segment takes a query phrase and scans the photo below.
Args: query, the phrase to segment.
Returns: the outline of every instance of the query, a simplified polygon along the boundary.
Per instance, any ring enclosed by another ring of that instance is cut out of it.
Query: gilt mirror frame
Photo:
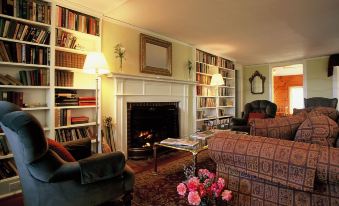
[[[141,33],[140,36],[140,72],[145,73],[161,75],[172,76],[172,43],[167,41],[163,40]]]
[[[266,79],[259,71],[255,71],[251,77],[249,79],[251,89],[251,93],[254,94],[263,94],[264,92],[264,87],[265,79]]]

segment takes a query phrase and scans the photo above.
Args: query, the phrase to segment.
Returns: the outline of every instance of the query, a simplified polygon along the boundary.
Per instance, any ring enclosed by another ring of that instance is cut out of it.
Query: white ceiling
[[[327,55],[339,52],[339,0],[217,0],[69,0],[86,6],[114,19],[164,35],[206,50],[232,58],[244,65],[276,62]]]

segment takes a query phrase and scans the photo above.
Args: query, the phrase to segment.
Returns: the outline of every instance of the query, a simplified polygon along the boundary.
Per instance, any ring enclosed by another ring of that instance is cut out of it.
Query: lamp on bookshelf
[[[222,75],[218,73],[217,74],[213,74],[211,80],[210,86],[219,86],[224,85],[224,81]]]
[[[98,100],[98,96],[99,78],[101,75],[109,73],[109,68],[106,60],[102,52],[91,52],[87,54],[84,65],[83,70],[84,73],[91,74],[95,74],[96,76],[96,122],[95,126],[96,126],[95,130],[96,130],[95,134],[96,142],[96,152],[100,151],[99,150],[99,141],[98,136],[99,138],[98,123]]]

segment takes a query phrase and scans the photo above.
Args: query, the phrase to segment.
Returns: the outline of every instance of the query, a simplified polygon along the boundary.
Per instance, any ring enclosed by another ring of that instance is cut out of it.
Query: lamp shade
[[[222,75],[220,74],[213,74],[212,77],[210,85],[213,86],[217,86],[224,85],[224,81]]]
[[[84,65],[83,70],[84,73],[92,74],[96,74],[100,75],[102,74],[106,74],[110,72],[109,69],[107,62],[102,52],[91,52],[87,54]]]

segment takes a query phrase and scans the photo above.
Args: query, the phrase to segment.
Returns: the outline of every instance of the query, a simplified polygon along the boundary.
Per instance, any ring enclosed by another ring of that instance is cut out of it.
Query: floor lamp
[[[106,60],[104,56],[101,52],[91,52],[87,54],[84,65],[83,70],[84,73],[91,74],[95,74],[96,76],[96,112],[95,117],[96,115],[95,122],[95,127],[96,151],[98,154],[99,150],[99,136],[98,125],[98,121],[99,113],[98,115],[99,107],[99,99],[98,95],[99,79],[100,75],[106,74],[109,73],[109,68]]]
[[[221,74],[217,73],[215,74],[213,74],[211,79],[210,86],[215,86],[216,93],[215,96],[219,96],[218,91],[219,93],[218,89],[218,86],[224,85],[225,83],[223,78]],[[217,111],[215,112],[217,112],[216,116],[218,116],[219,112],[218,108]],[[218,105],[220,103],[219,101]]]

